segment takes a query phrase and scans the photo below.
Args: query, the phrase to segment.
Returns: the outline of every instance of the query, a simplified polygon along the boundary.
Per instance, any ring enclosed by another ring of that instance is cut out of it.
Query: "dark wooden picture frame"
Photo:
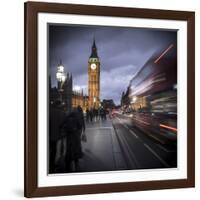
[[[24,155],[25,159],[24,172],[24,195],[27,197],[54,196],[59,195],[72,195],[96,193],[134,191],[143,190],[164,189],[177,188],[194,187],[195,183],[195,79],[195,12],[193,12],[162,10],[114,7],[101,6],[64,4],[35,2],[27,2],[25,5],[25,52],[25,148]],[[128,182],[84,185],[62,186],[42,187],[38,187],[37,180],[38,182],[38,148],[37,150],[38,143],[37,128],[38,124],[37,120],[38,108],[38,75],[37,64],[38,40],[37,36],[38,26],[38,13],[42,12],[44,13],[77,14],[77,15],[106,16],[134,18],[159,19],[178,20],[187,22],[187,47],[188,45],[187,58],[187,109],[188,113],[187,118],[187,153],[188,157],[187,162],[187,179],[154,181]]]

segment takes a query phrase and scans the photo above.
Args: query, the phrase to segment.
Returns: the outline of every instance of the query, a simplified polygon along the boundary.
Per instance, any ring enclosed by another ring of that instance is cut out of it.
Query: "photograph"
[[[25,7],[25,44],[24,61],[25,89],[24,148],[24,185],[26,197],[39,197],[137,191],[155,190],[194,187],[195,183],[195,62],[195,13],[188,11],[168,10],[90,5],[40,2],[26,2]]]
[[[49,23],[47,30],[47,58],[48,94],[47,98],[48,112],[48,174],[82,173],[131,170],[152,170],[178,168],[177,141],[177,97],[178,88],[177,81],[177,29],[166,29],[111,26]]]

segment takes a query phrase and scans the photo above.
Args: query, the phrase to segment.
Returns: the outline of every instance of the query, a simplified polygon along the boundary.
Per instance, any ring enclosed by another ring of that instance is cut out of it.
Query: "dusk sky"
[[[100,96],[101,100],[106,99],[113,99],[116,104],[119,104],[122,92],[126,90],[130,80],[133,76],[146,62],[155,52],[166,49],[172,43],[176,45],[177,39],[177,31],[164,31],[152,29],[130,28],[115,27],[95,26],[80,26],[64,25],[66,26],[49,25],[49,59],[51,80],[53,86],[56,86],[56,68],[61,59],[65,68],[65,72],[70,72],[73,76],[73,86],[79,86],[84,89],[84,94],[88,94],[87,88],[88,82],[88,76],[87,72],[88,68],[88,60],[91,53],[91,48],[94,36],[95,38],[98,55],[100,59],[101,66],[100,81]]]

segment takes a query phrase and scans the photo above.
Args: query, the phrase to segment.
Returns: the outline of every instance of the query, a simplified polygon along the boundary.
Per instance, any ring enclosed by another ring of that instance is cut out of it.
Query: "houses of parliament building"
[[[63,106],[66,111],[70,111],[74,108],[78,106],[81,106],[83,110],[94,108],[97,109],[100,107],[100,60],[97,53],[97,49],[96,44],[94,39],[91,50],[91,54],[88,61],[88,95],[85,95],[82,90],[77,91],[73,90],[73,79],[72,75],[68,72],[65,76],[64,71],[64,67],[61,62],[57,67],[56,77],[57,79],[57,87],[51,87],[51,78],[50,81],[50,102],[52,103],[57,100],[61,100]]]

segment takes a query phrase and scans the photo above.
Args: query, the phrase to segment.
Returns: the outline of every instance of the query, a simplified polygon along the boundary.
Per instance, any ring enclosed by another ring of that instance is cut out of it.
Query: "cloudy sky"
[[[117,105],[119,103],[122,92],[126,90],[130,80],[133,76],[155,52],[160,51],[168,47],[171,43],[176,44],[177,39],[177,35],[175,31],[159,30],[152,29],[130,28],[113,27],[93,26],[51,25],[49,27],[49,60],[52,85],[56,86],[56,79],[55,75],[56,71],[56,67],[61,59],[65,68],[65,72],[69,72],[73,74],[73,86],[81,86],[83,89],[85,94],[87,94],[88,76],[87,77],[88,63],[88,59],[91,53],[91,48],[93,41],[94,36],[95,38],[98,54],[101,63],[100,96],[101,99],[113,99]]]

